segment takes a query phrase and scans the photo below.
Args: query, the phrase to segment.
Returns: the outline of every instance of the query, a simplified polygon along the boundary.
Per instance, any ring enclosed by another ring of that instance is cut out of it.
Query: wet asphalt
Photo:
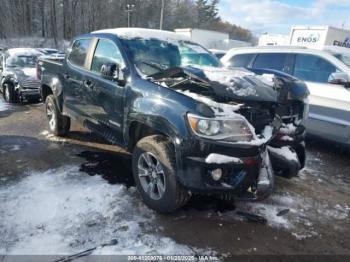
[[[350,255],[350,189],[350,172],[349,151],[323,141],[307,140],[307,164],[300,176],[289,180],[278,178],[276,192],[271,198],[261,203],[230,203],[206,196],[196,196],[182,209],[171,215],[156,215],[157,230],[153,233],[168,237],[181,244],[199,248],[216,250],[221,256],[256,254],[281,254],[285,255],[296,254],[345,254]],[[129,187],[134,186],[131,171],[131,160],[129,154],[116,146],[110,145],[100,138],[81,127],[73,125],[69,137],[62,139],[51,136],[47,131],[47,123],[44,113],[44,105],[38,104],[11,105],[8,109],[0,112],[0,179],[17,180],[33,171],[44,171],[66,165],[76,165],[89,176],[102,176],[109,184],[123,184]],[[252,222],[238,215],[237,210],[263,215],[267,220],[267,224]],[[282,221],[278,220],[277,213],[282,211]],[[0,103],[4,103],[1,97]]]

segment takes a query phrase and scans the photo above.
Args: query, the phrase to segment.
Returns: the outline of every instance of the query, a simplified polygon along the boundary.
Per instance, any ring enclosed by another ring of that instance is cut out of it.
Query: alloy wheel
[[[144,191],[150,198],[154,200],[158,200],[162,198],[165,192],[166,188],[165,176],[163,167],[159,160],[150,152],[144,152],[139,156],[138,163],[138,174],[141,185]]]

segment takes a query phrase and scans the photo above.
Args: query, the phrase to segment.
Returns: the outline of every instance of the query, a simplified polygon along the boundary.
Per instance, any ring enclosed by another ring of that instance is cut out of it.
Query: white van
[[[270,47],[258,47],[231,49],[221,60],[225,66],[230,67],[265,68],[281,71],[292,75],[306,82],[310,92],[310,108],[309,119],[306,124],[308,134],[343,144],[350,145],[350,51],[348,48],[334,47],[325,47],[325,50],[319,50],[309,49],[305,47],[281,46],[272,46]]]

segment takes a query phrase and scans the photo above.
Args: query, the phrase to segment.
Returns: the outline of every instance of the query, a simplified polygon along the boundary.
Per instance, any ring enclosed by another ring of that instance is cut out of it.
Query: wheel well
[[[154,135],[158,135],[156,134],[162,135],[166,137],[168,137],[167,135],[158,130],[148,126],[139,122],[135,121],[136,122],[132,122],[129,128],[129,132],[128,150],[131,152],[134,148],[137,142],[143,138],[147,136]]]
[[[48,95],[53,94],[53,93],[50,87],[46,85],[43,85],[42,84],[41,89],[42,100],[45,101]]]

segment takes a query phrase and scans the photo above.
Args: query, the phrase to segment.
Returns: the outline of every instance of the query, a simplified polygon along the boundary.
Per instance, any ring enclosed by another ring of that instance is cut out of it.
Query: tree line
[[[75,36],[83,33],[87,33],[98,29],[107,28],[125,27],[128,26],[128,14],[130,26],[136,27],[155,28],[159,28],[161,16],[162,18],[162,28],[165,30],[172,30],[176,28],[195,28],[210,29],[228,33],[232,39],[247,41],[254,41],[254,37],[250,31],[222,20],[219,15],[218,8],[219,0],[0,0],[0,39],[7,39],[23,37],[37,37],[53,39],[56,46],[60,40],[70,40]]]

